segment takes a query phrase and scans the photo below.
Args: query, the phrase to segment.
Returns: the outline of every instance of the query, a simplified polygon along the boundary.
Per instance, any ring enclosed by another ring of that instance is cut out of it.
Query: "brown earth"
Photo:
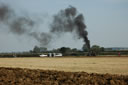
[[[65,72],[61,71],[47,70],[40,70],[34,69],[36,70],[29,69],[13,68],[7,68],[1,67],[0,70],[0,85],[128,85],[128,76],[120,75],[103,74],[99,74],[93,73],[90,74],[85,72]]]

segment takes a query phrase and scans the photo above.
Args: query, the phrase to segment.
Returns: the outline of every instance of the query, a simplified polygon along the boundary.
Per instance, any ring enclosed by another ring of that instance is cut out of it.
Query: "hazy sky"
[[[53,15],[58,13],[61,9],[64,9],[68,7],[71,5],[77,8],[78,11],[84,15],[85,19],[85,23],[87,26],[88,36],[91,43],[91,45],[97,44],[98,45],[105,47],[128,47],[128,0],[0,0],[0,3],[4,3],[9,5],[9,7],[10,7],[20,15],[25,15],[40,19],[36,21],[40,21],[37,27],[38,30],[41,31],[48,31],[49,27],[48,23],[50,23]],[[0,30],[0,52],[6,52],[23,51],[27,51],[33,49],[34,46],[39,44],[35,39],[31,38],[26,38],[26,36],[22,35],[23,36],[18,36],[6,31],[6,26],[3,26],[0,24],[1,25]],[[51,43],[48,47],[49,49],[62,47],[63,46],[75,48],[79,48],[80,49],[84,43],[82,39],[78,40],[78,39],[73,37],[75,36],[71,34],[64,34],[62,37],[53,39]]]

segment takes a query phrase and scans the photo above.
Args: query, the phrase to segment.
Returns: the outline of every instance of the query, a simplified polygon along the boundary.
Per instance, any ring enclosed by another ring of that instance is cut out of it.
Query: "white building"
[[[41,54],[40,57],[59,57],[63,56],[62,53],[50,53],[46,54]]]

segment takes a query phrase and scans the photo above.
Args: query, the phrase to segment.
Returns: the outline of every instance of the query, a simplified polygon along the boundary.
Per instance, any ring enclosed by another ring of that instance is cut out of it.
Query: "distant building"
[[[105,48],[105,51],[128,51],[128,48],[122,47],[112,47],[108,48]]]
[[[59,57],[63,56],[62,53],[46,53],[48,54],[44,54],[38,55],[41,57]]]

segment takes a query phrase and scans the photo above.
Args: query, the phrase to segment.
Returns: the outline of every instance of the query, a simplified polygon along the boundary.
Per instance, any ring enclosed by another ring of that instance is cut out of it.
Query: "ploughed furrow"
[[[29,69],[13,68],[7,68],[1,67],[0,70],[0,85],[128,85],[128,76],[120,75],[103,74],[90,73],[82,72],[65,72],[61,71],[47,70],[41,70],[37,69],[35,70]]]

